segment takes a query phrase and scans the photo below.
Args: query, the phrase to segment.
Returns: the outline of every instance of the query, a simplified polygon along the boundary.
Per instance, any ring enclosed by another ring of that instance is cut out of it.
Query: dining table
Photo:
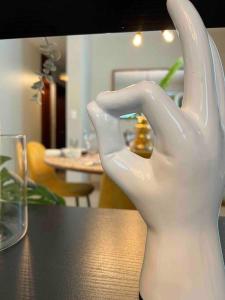
[[[105,300],[139,300],[139,280],[144,253],[146,234],[146,226],[138,211],[108,209],[78,208],[59,206],[47,206],[29,205],[29,221],[28,232],[22,240],[12,247],[0,252],[0,299],[5,300]],[[220,235],[223,253],[225,254],[225,218],[221,217],[219,223]]]
[[[91,174],[96,174],[100,175],[103,174],[103,169],[100,160],[99,154],[97,153],[87,153],[78,157],[52,156],[45,156],[45,163],[57,169],[67,170],[81,172]]]

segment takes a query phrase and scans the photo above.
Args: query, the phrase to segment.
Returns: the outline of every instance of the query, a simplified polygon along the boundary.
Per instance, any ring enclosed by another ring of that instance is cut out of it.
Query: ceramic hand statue
[[[145,254],[140,281],[140,294],[144,300],[225,300],[225,279],[224,266],[218,232],[218,217],[221,201],[223,197],[225,184],[225,94],[223,70],[218,52],[201,19],[194,7],[188,0],[168,0],[167,4],[169,12],[177,30],[182,44],[185,64],[185,87],[183,105],[182,109],[178,108],[159,86],[152,82],[143,82],[118,91],[101,93],[95,102],[91,102],[88,106],[89,113],[97,132],[102,164],[106,172],[124,191],[134,203],[148,226]],[[154,148],[152,157],[148,160],[144,159],[129,151],[125,146],[120,132],[119,117],[125,113],[142,112],[148,119],[154,132]]]

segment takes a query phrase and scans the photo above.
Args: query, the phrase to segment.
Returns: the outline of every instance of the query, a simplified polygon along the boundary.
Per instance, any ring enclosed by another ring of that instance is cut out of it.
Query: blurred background
[[[1,95],[0,128],[2,134],[26,134],[28,145],[27,150],[28,156],[29,178],[63,198],[67,206],[99,207],[110,208],[135,209],[127,197],[103,172],[98,154],[98,147],[94,130],[88,118],[86,106],[92,100],[102,91],[119,89],[143,80],[152,80],[160,84],[176,104],[181,107],[184,87],[183,79],[184,75],[181,49],[179,39],[175,31],[162,31],[103,34],[1,40],[0,45],[0,89]],[[154,145],[154,135],[145,117],[137,112],[121,117],[121,131],[126,145],[130,150],[146,159],[150,158]],[[225,28],[209,30],[219,50],[224,65],[225,63]]]

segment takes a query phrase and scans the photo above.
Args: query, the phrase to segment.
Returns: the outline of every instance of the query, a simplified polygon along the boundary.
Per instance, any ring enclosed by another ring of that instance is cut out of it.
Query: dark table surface
[[[121,210],[72,208],[60,207],[36,207],[29,208],[29,230],[25,238],[16,245],[0,253],[0,300],[61,300],[88,299],[99,300],[103,299],[124,300],[138,299],[138,283],[144,251],[146,228],[138,212]],[[220,231],[223,251],[225,254],[225,218],[220,218]]]

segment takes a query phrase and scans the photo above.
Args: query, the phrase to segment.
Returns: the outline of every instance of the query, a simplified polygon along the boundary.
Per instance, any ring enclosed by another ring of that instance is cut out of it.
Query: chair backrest
[[[101,186],[99,203],[99,207],[102,208],[108,208],[127,209],[136,209],[135,207],[129,199],[119,187],[104,173],[102,176]]]
[[[38,183],[39,183],[56,174],[53,168],[49,166],[44,162],[45,152],[45,147],[41,144],[37,142],[31,142],[27,143],[27,151],[28,169],[29,177]]]
[[[132,202],[130,200],[120,188],[104,173],[102,177],[101,184],[100,196],[99,201],[99,207],[102,208],[108,208],[129,209],[136,209]],[[150,158],[152,153],[148,151],[144,151],[140,150],[136,154],[143,157],[144,158]]]

